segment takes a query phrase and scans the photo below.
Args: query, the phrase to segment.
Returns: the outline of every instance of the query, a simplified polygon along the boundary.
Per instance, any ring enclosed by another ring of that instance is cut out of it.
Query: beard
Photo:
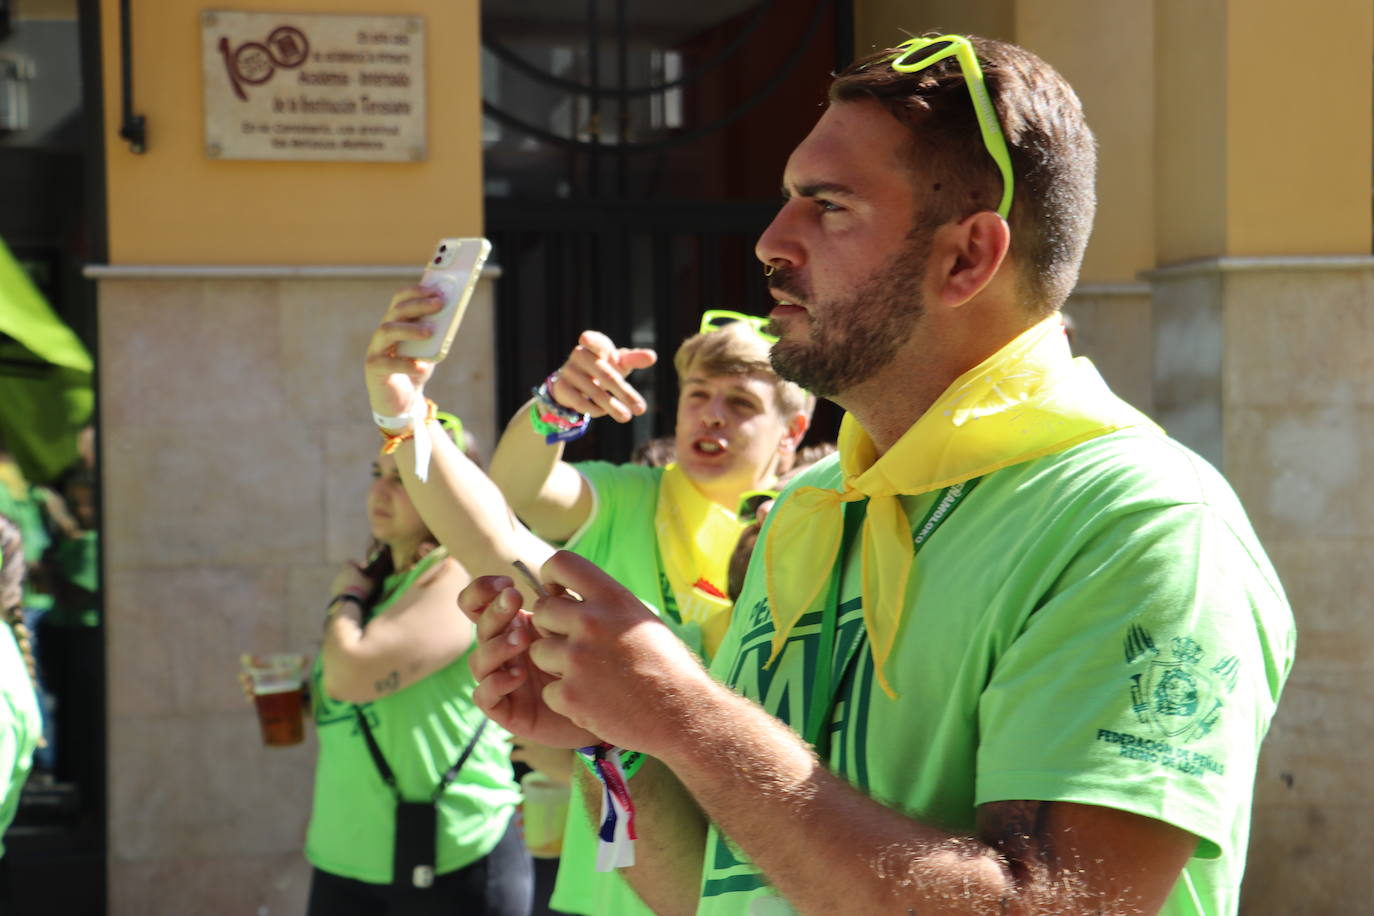
[[[846,298],[824,302],[819,310],[791,269],[778,269],[770,279],[770,288],[794,296],[809,306],[810,327],[807,341],[788,340],[783,335],[782,323],[774,320],[768,332],[780,338],[770,351],[770,362],[777,375],[802,387],[815,396],[829,399],[871,378],[891,363],[920,321],[924,309],[921,286],[929,252],[931,233],[917,231],[908,237],[908,243]]]

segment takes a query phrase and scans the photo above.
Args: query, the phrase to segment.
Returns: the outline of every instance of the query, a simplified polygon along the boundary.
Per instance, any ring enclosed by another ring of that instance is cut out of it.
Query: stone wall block
[[[202,710],[249,711],[238,685],[239,655],[244,652],[276,652],[291,648],[285,641],[286,576],[283,569],[192,568],[173,570],[117,570],[111,574],[107,608],[110,645],[108,664],[112,708],[122,715],[161,715]]]
[[[1367,849],[1374,843],[1374,802],[1349,802],[1342,804],[1299,804],[1276,806],[1265,810],[1265,843],[1252,843],[1240,911],[1247,916],[1347,916],[1367,912],[1368,903],[1374,899],[1374,869],[1352,863],[1352,851]]]
[[[142,743],[139,765],[114,767],[111,787],[117,791],[110,818],[111,835],[118,838],[111,859],[123,862],[187,857],[249,855],[271,852],[291,860],[299,857],[303,844],[307,806],[284,803],[291,799],[309,799],[315,748],[313,733],[305,743],[294,747],[268,748],[262,745],[255,718],[249,709],[246,715],[238,713],[191,717],[127,718],[119,721],[117,732]]]
[[[1278,271],[1236,272],[1227,276],[1225,389],[1227,406],[1307,406],[1322,410],[1374,405],[1374,271]]]
[[[102,402],[103,422],[109,426],[237,421],[263,423],[281,418],[281,380],[275,285],[269,281],[214,282],[196,279],[172,280],[124,280],[108,283],[100,305]]]
[[[1212,274],[1188,274],[1179,276],[1155,276],[1152,281],[1154,330],[1152,354],[1154,418],[1174,437],[1220,467],[1222,458],[1222,388],[1223,332],[1220,276]]]
[[[114,426],[105,430],[106,541],[112,566],[154,568],[213,565],[284,565],[318,563],[322,556],[323,488],[321,480],[322,442],[287,426],[276,436],[266,436],[260,424],[217,422],[205,417],[200,423],[150,427]]]
[[[370,423],[334,423],[322,430],[325,444],[323,465],[325,560],[334,564],[361,559],[370,537],[366,502],[371,481],[371,469],[377,458],[382,439]]]
[[[1356,672],[1328,670],[1320,658],[1300,656],[1286,689],[1266,747],[1256,794],[1257,805],[1307,803],[1337,805],[1369,797],[1370,772],[1374,771],[1374,666]]]
[[[1254,408],[1237,406],[1227,411],[1225,471],[1262,538],[1304,536],[1329,538],[1374,537],[1374,493],[1366,469],[1374,466],[1374,408],[1298,405]]]
[[[1073,318],[1075,329],[1074,352],[1091,360],[1116,394],[1148,414],[1153,411],[1151,298],[1148,293],[1107,295],[1075,292],[1064,306],[1064,311]]]
[[[1374,591],[1369,588],[1367,564],[1374,553],[1374,534],[1360,537],[1292,537],[1274,536],[1266,539],[1266,547],[1299,619],[1299,653],[1301,657],[1319,660],[1323,670],[1340,671],[1374,677]]]
[[[285,637],[284,644],[294,651],[307,651],[314,655],[318,653],[323,634],[326,606],[330,596],[329,587],[339,568],[338,562],[309,567],[297,567],[287,571],[287,596],[285,614]]]
[[[369,424],[363,372],[363,360],[369,338],[380,321],[393,292],[406,284],[400,278],[357,280],[275,280],[281,307],[273,319],[280,335],[284,386],[279,395],[296,421],[310,424],[352,422],[363,427]]]

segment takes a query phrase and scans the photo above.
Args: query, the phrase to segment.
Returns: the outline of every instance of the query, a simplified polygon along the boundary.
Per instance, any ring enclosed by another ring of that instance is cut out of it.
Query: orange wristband
[[[380,454],[390,455],[397,449],[402,442],[412,439],[415,435],[415,425],[413,422],[411,428],[405,432],[396,433],[377,427],[384,440]],[[436,419],[437,407],[433,400],[426,398],[426,414],[422,422],[427,423]]]

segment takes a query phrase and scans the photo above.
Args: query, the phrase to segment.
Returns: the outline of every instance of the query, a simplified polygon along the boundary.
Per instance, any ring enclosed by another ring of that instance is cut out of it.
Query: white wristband
[[[384,416],[372,410],[373,421],[380,428],[389,432],[401,431],[408,427],[412,428],[415,445],[415,473],[420,482],[427,482],[428,469],[432,451],[432,445],[427,424],[428,405],[422,391],[417,390],[410,404],[401,416]]]
[[[394,432],[402,430],[411,425],[412,421],[410,413],[404,413],[399,416],[385,416],[378,413],[374,410],[372,413],[373,422],[380,428],[389,432]]]

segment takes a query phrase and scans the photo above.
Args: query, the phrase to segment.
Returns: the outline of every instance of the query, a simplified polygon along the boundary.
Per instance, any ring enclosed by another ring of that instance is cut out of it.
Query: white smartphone
[[[421,277],[421,284],[442,292],[444,304],[443,309],[421,322],[434,329],[434,335],[424,340],[403,341],[397,345],[397,355],[437,362],[445,358],[461,322],[491,248],[489,241],[484,238],[448,238],[440,240]]]

